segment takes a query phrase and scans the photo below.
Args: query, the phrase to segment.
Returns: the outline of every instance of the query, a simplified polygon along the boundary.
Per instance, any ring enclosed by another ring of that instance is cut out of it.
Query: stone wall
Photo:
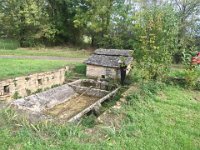
[[[65,72],[69,70],[69,68],[67,67],[61,69],[49,72],[40,73],[36,73],[31,75],[19,77],[13,79],[9,79],[2,81],[0,81],[0,100],[10,100],[15,98],[24,97],[30,95],[30,94],[40,90],[44,90],[45,89],[50,88],[55,85],[63,84],[65,80]]]
[[[105,67],[92,65],[87,65],[86,76],[94,78],[99,78],[104,77],[102,76],[116,78],[117,74],[117,70],[114,68]]]
[[[100,78],[104,76],[105,78],[109,77],[113,78],[117,79],[115,78],[120,78],[120,72],[118,68],[103,67],[101,66],[91,65],[87,65],[86,76],[89,77],[96,78]],[[127,74],[129,73],[131,69],[131,65],[130,64],[127,68]]]

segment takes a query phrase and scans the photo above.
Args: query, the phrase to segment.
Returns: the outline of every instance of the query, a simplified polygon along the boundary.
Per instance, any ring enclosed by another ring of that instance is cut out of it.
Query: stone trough
[[[117,92],[119,88],[114,87],[110,88],[109,87],[108,83],[104,82],[97,81],[89,79],[83,79],[54,88],[47,91],[32,95],[24,98],[18,99],[12,102],[11,106],[20,112],[23,112],[23,114],[28,114],[30,120],[57,119],[68,122],[72,122],[81,118],[85,114],[92,110],[106,100],[112,97]]]

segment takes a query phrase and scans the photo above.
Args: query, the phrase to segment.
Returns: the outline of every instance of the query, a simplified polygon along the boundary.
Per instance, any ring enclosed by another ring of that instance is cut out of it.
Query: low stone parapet
[[[65,72],[69,70],[69,67],[65,67],[54,71],[45,72],[41,73],[37,73],[26,76],[18,77],[13,79],[9,79],[1,81],[0,82],[0,99],[1,101],[5,101],[18,98],[27,96],[38,91],[41,91],[53,87],[51,86],[59,85],[63,84],[65,81]]]

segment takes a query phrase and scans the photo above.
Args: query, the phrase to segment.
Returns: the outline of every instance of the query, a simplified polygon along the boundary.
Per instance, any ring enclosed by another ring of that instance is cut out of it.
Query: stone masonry
[[[86,76],[92,78],[102,78],[104,75],[104,77],[108,77],[116,79],[116,78],[120,78],[120,72],[119,68],[104,67],[100,66],[92,65],[87,65],[87,67]],[[127,68],[127,74],[129,73],[131,69],[131,65],[128,65]]]
[[[29,95],[37,91],[43,90],[49,88],[53,87],[51,86],[59,85],[63,84],[65,80],[65,72],[69,70],[69,67],[66,67],[61,69],[49,72],[37,73],[26,76],[18,77],[13,79],[9,79],[2,81],[0,81],[0,101],[6,101],[11,100],[15,98],[24,97]]]

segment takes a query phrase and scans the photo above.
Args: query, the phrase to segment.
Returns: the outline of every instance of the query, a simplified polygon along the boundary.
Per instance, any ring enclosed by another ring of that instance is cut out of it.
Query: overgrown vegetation
[[[120,48],[132,49],[137,48],[142,48],[137,46],[138,45],[140,36],[148,36],[144,33],[151,33],[151,29],[159,31],[155,38],[161,37],[161,41],[165,45],[169,45],[174,38],[174,44],[178,41],[178,52],[188,51],[192,51],[194,45],[198,45],[199,21],[199,0],[186,1],[180,0],[159,1],[149,0],[145,1],[141,0],[104,0],[100,1],[96,0],[89,0],[85,1],[79,0],[53,0],[55,1],[45,0],[38,1],[30,0],[0,0],[0,37],[7,38],[13,38],[19,41],[20,46],[24,47],[28,46],[47,45],[73,44],[78,45],[88,44],[95,47]],[[174,32],[174,27],[178,27],[178,33]],[[171,40],[168,39],[164,38],[171,36]],[[174,51],[173,45],[170,49]],[[145,24],[150,26],[145,27]]]
[[[198,90],[200,90],[199,86],[200,84],[200,70],[195,68],[193,69],[187,69],[177,70],[173,70],[169,73],[168,78],[169,76],[168,82],[169,82],[180,85],[181,86],[186,88],[190,88]]]
[[[141,16],[141,21],[138,23],[137,28],[138,28],[140,32],[138,34],[140,42],[135,51],[134,57],[135,57],[139,65],[146,73],[144,77],[147,79],[153,79],[157,80],[158,79],[163,78],[163,76],[168,70],[172,61],[172,56],[173,54],[177,49],[176,37],[178,33],[178,25],[176,15],[173,11],[172,7],[165,5],[167,6],[159,6],[161,7],[153,6],[146,6],[146,9]]]
[[[86,64],[77,64],[73,66],[70,71],[66,72],[65,76],[68,81],[68,79],[79,78],[86,78]]]
[[[21,98],[21,97],[18,92],[15,92],[12,98],[14,99],[18,99]]]
[[[132,94],[127,97],[127,102],[122,105],[121,109],[113,111],[113,115],[116,116],[115,121],[121,115],[124,117],[120,121],[120,126],[111,125],[107,125],[100,123],[94,119],[94,116],[91,116],[78,125],[74,124],[59,124],[47,122],[32,124],[23,119],[19,119],[19,116],[14,112],[8,109],[4,110],[1,110],[0,117],[0,146],[2,150],[15,148],[22,149],[103,149],[129,149],[152,149],[200,149],[200,129],[199,125],[200,121],[200,106],[199,101],[200,93],[189,90],[187,90],[174,86],[169,86],[152,81],[141,85],[139,91]],[[112,116],[108,121],[112,121]]]

